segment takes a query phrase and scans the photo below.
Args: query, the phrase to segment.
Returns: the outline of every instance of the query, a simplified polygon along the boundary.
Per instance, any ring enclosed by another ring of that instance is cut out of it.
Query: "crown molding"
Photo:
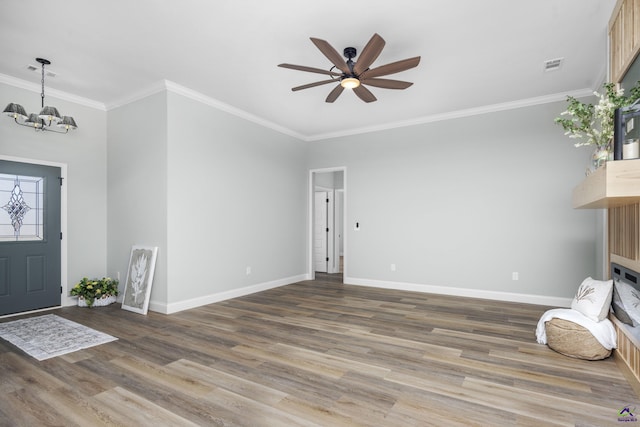
[[[514,101],[426,116],[374,126],[364,127],[342,131],[310,135],[301,134],[292,130],[200,93],[196,91],[167,80],[161,80],[116,102],[107,105],[103,103],[54,89],[47,89],[47,93],[56,98],[104,111],[111,110],[164,91],[175,93],[262,126],[305,142],[312,142],[387,130],[455,119],[532,106],[562,101],[566,100],[568,96],[579,98],[593,96],[594,89],[586,88],[567,93],[558,93]],[[6,75],[0,73],[0,82],[9,85],[37,93],[41,92],[41,86],[27,81]]]
[[[70,102],[103,111],[106,111],[106,105],[103,103],[55,89],[47,88],[46,90],[46,94],[58,99]],[[4,74],[0,74],[0,82],[11,86],[30,91],[40,94],[42,88],[40,84],[38,84],[13,77]]]
[[[202,94],[198,92],[172,82],[164,80],[167,90],[220,110],[239,117],[262,126],[303,141],[308,140],[305,136],[292,130],[247,112],[215,99]]]
[[[254,115],[196,91],[185,87],[168,80],[161,80],[146,88],[116,102],[108,105],[107,109],[110,110],[142,99],[160,92],[165,91],[171,92],[185,97],[228,113],[265,127],[290,136],[303,141],[308,140],[305,136],[289,129]]]
[[[461,118],[526,107],[562,101],[566,100],[568,96],[579,98],[585,97],[593,95],[593,89],[585,88],[568,93],[554,94],[514,101],[461,110],[454,111],[446,113],[420,117],[414,119],[394,122],[376,126],[358,128],[344,131],[313,135],[306,138],[307,141],[319,141],[360,134],[380,131],[392,129]]]
[[[567,96],[578,98],[593,96],[593,89],[586,88],[567,93],[559,93],[509,102],[456,111],[408,120],[389,123],[383,125],[359,128],[343,131],[323,134],[309,135],[304,135],[251,114],[198,92],[165,80],[164,84],[167,90],[181,95],[263,126],[306,142],[321,141],[341,137],[411,126],[472,116],[544,104],[567,100]]]

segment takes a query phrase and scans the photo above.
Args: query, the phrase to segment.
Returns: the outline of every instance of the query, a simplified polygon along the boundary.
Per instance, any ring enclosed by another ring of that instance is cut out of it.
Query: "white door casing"
[[[328,192],[320,191],[314,193],[314,228],[313,249],[314,271],[319,272],[328,272],[328,262],[327,258],[328,254],[327,222],[328,214]]]
[[[335,191],[333,190],[327,192],[327,219],[326,223],[327,235],[327,273],[335,273],[339,272],[339,266],[336,261],[335,254],[334,256],[336,245],[335,212]]]
[[[335,232],[333,234],[335,238],[334,251],[334,265],[335,273],[340,273],[340,258],[343,254],[344,232],[344,227],[343,220],[344,212],[343,208],[344,194],[344,190],[335,190],[334,217],[334,228]]]
[[[336,206],[337,210],[332,207],[331,210],[335,212],[330,219],[345,225],[347,214],[347,171],[346,167],[330,167],[332,168],[312,169],[309,170],[308,191],[308,247],[307,256],[308,276],[312,281],[315,277],[316,268],[315,261],[316,249],[315,234],[316,232],[315,227],[316,191],[324,192],[335,189],[317,185],[316,178],[319,174],[325,174],[339,172],[342,180],[341,189],[335,191],[334,195],[336,199],[339,191],[342,197],[341,202],[342,206]],[[335,249],[334,264],[333,262],[334,273],[340,273],[340,256],[343,256],[342,272],[345,279],[348,277],[348,244],[347,233],[343,230],[336,230],[327,236],[327,244],[329,244]],[[330,201],[333,205],[334,201],[332,197]],[[335,228],[331,223],[331,229]],[[339,214],[340,218],[335,219]]]

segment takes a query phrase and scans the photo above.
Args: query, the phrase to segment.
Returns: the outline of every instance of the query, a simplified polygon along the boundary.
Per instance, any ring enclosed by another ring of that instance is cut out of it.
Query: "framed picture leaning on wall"
[[[135,245],[132,247],[122,303],[122,309],[127,310],[146,315],[148,309],[158,247],[139,246]]]

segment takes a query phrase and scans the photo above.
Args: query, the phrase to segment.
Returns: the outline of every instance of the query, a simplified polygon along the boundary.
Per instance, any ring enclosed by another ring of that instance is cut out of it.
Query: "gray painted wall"
[[[347,220],[345,227],[347,238],[346,258],[348,281],[353,283],[381,282],[441,287],[572,298],[579,283],[587,276],[596,274],[595,238],[596,216],[594,211],[572,209],[570,205],[571,191],[584,177],[590,154],[588,148],[576,149],[553,120],[566,106],[561,102],[346,137],[312,143],[309,150],[309,165],[311,169],[338,166],[347,166],[348,186],[346,194]],[[519,272],[519,281],[512,280],[512,272]],[[361,231],[354,231],[354,222],[360,222]],[[397,264],[396,272],[389,270],[392,263]]]
[[[166,302],[168,293],[167,268],[168,259],[167,228],[167,120],[166,93],[162,92],[109,111],[108,118],[108,271],[115,277],[120,272],[121,282],[120,289],[124,290],[130,254],[132,245],[146,245],[159,247],[150,301],[150,309],[160,310]]]
[[[306,163],[306,144],[290,137],[175,93],[168,92],[168,195],[169,289],[168,302],[172,303],[305,274],[307,168]],[[246,274],[246,267],[251,267],[251,275]]]
[[[81,128],[67,136],[37,133],[11,124],[0,125],[0,155],[68,164],[68,281],[73,283],[83,276],[120,275],[124,283],[131,244],[144,244],[160,246],[151,307],[162,311],[172,304],[293,277],[306,273],[308,169],[346,166],[348,177],[346,226],[348,281],[397,283],[571,298],[578,283],[588,275],[596,275],[596,211],[570,209],[571,189],[583,179],[590,154],[588,149],[575,149],[553,120],[566,106],[562,102],[335,139],[307,144],[172,92],[163,92],[107,112],[51,98],[51,103],[75,117]],[[0,84],[0,99],[22,103],[28,109],[38,109],[39,94]],[[511,272],[519,271],[520,281],[511,280]],[[354,232],[352,224],[360,221],[362,230]],[[397,265],[395,273],[389,270],[391,262]],[[246,266],[252,266],[252,275],[246,275]]]
[[[62,114],[74,116],[79,128],[66,135],[60,135],[49,132],[39,132],[13,124],[11,119],[3,115],[0,119],[0,156],[10,156],[29,160],[51,162],[67,165],[67,231],[66,235],[67,251],[67,287],[74,286],[83,276],[94,277],[101,277],[106,274],[106,225],[107,221],[106,200],[106,113],[107,112],[47,96],[46,100],[48,105],[56,106]],[[40,94],[0,83],[0,100],[3,109],[10,101],[23,105],[28,112],[38,112],[40,108]]]

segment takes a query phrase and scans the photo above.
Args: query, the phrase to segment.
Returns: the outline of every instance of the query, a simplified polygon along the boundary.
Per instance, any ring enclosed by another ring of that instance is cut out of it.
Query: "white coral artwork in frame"
[[[122,305],[123,309],[146,315],[148,310],[151,290],[154,273],[158,247],[137,246],[133,246],[131,252]]]

